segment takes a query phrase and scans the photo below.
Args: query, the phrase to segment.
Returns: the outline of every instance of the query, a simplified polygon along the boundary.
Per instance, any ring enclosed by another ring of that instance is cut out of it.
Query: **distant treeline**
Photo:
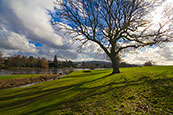
[[[58,61],[56,57],[57,56],[55,56],[53,61],[48,60],[44,58],[29,56],[30,57],[18,55],[9,57],[4,57],[3,58],[2,53],[0,53],[0,69],[6,69],[15,67],[20,68],[34,67],[43,68],[56,68],[71,67],[75,67],[74,63],[71,61]]]
[[[2,53],[0,53],[0,69],[17,68],[26,68],[30,67],[39,68],[64,68],[68,67],[79,68],[92,68],[101,67],[97,64],[88,64],[83,62],[77,63],[75,63],[69,60],[63,61],[57,60],[56,54],[54,57],[54,60],[48,60],[44,58],[29,56],[30,57],[18,55],[9,57],[4,57],[3,58]]]
[[[57,56],[55,55],[53,60],[48,60],[44,58],[29,56],[30,57],[18,55],[9,57],[3,57],[1,51],[0,53],[0,69],[4,69],[13,68],[26,68],[30,67],[39,68],[64,68],[68,67],[77,68],[88,68],[92,69],[99,68],[111,68],[111,66],[112,66],[110,62],[98,61],[93,61],[73,62],[69,60],[63,61],[57,60]],[[120,65],[120,67],[133,67],[138,65],[134,65],[123,62],[121,62]]]
[[[48,68],[48,60],[47,60],[44,58],[36,58],[32,56],[26,57],[27,56],[16,55],[18,56],[5,57],[7,58],[0,57],[0,68],[5,68],[20,67],[37,67],[44,68]]]

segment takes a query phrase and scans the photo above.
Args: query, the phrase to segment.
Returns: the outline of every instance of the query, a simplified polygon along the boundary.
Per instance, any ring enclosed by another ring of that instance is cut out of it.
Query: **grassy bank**
[[[37,82],[41,82],[50,80],[51,79],[56,79],[62,75],[58,74],[41,74],[39,75],[16,75],[4,76],[3,75],[4,79],[0,79],[0,89],[12,88],[15,87],[29,84]]]
[[[6,79],[10,79],[23,78],[29,78],[34,77],[38,77],[42,74],[25,74],[21,75],[0,75],[0,80]]]
[[[53,79],[53,80],[61,78],[59,77],[62,76],[62,73],[57,73],[59,74],[33,74],[27,75],[29,74],[19,75],[6,75],[0,76],[0,89],[3,89],[16,87],[29,84],[37,82],[42,82],[47,81]],[[68,74],[72,72],[74,70],[68,69],[67,68],[64,72],[64,74]]]
[[[172,105],[173,101],[173,66],[166,67],[141,67],[125,68],[121,68],[122,73],[109,76],[111,69],[99,70],[91,70],[91,72],[84,73],[83,71],[77,71],[70,74],[58,80],[51,81],[45,82],[32,86],[25,88],[19,88],[3,90],[0,90],[0,114],[5,115],[14,115],[39,114],[41,115],[46,114],[92,114],[105,114],[103,115],[117,114],[169,114],[173,113]]]

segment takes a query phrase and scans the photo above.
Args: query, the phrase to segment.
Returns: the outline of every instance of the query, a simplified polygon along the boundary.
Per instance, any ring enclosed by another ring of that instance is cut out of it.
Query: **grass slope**
[[[63,114],[88,114],[100,114],[108,115],[121,114],[166,114],[173,114],[173,105],[172,107],[173,99],[173,66],[168,66],[166,67],[141,67],[125,68],[121,68],[122,73],[109,76],[107,76],[111,73],[111,69],[99,70],[94,70],[90,73],[84,73],[81,71],[77,71],[70,74],[66,76],[61,79],[52,81],[45,82],[32,86],[25,88],[19,88],[3,90],[0,90],[0,115],[29,115],[58,114],[56,115]]]

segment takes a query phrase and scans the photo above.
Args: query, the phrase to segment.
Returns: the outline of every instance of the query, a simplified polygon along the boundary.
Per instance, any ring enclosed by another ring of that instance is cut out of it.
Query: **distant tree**
[[[57,56],[56,55],[54,56],[53,65],[56,69],[58,66]]]
[[[54,67],[54,65],[52,61],[48,61],[49,65],[50,68]]]
[[[14,57],[14,63],[16,67],[21,67],[22,64],[21,59],[21,55],[18,55]]]
[[[58,61],[58,67],[60,68],[64,67],[64,63],[62,61]]]
[[[12,67],[21,67],[22,64],[21,59],[21,55],[17,55],[17,56],[8,57],[7,66]]]
[[[28,66],[30,67],[34,67],[34,57],[33,56],[29,56],[28,63],[29,61]]]
[[[36,65],[36,67],[41,67],[41,60],[39,56],[36,60],[37,60]]]
[[[42,58],[41,61],[41,67],[44,68],[48,68],[49,67],[48,64],[48,60],[47,60],[44,58]]]
[[[32,56],[30,56],[28,57],[19,55],[8,57],[7,59],[1,58],[2,56],[0,55],[0,69],[1,67],[1,61],[2,63],[1,59],[3,59],[3,66],[7,68],[10,67],[20,67],[18,68],[23,67],[35,67],[48,68],[49,66],[48,60],[44,59],[46,58],[42,58],[38,57],[36,58]]]
[[[99,45],[102,50],[107,54],[111,61],[113,70],[112,74],[120,73],[119,68],[119,63],[116,57],[120,52],[125,51],[125,49],[134,49],[141,48],[147,46],[151,46],[155,44],[161,44],[166,42],[170,42],[172,38],[172,33],[171,18],[166,18],[170,16],[165,15],[165,19],[160,23],[153,29],[153,24],[150,17],[148,15],[154,8],[160,4],[157,0],[57,0],[57,4],[61,6],[56,9],[55,15],[60,18],[58,23],[54,23],[61,25],[59,30],[64,29],[71,35],[74,41],[78,41],[82,42],[81,46],[90,41],[95,43]]]
[[[0,50],[0,58],[2,58],[3,54]]]
[[[0,51],[0,68],[1,68],[5,65],[3,64],[4,62],[3,53]]]
[[[66,61],[62,61],[61,63],[62,65],[60,66],[65,67],[70,67],[69,62],[67,59]]]
[[[83,69],[86,68],[86,65],[84,61],[83,60],[81,65]]]
[[[94,70],[96,68],[96,64],[92,63],[87,66],[91,69],[89,70]]]
[[[68,67],[74,67],[74,63],[73,62],[69,60],[68,63]]]
[[[26,56],[22,56],[21,59],[21,66],[23,67],[27,67],[27,62],[28,60]]]
[[[148,61],[144,63],[144,66],[153,66],[153,62],[152,61]]]

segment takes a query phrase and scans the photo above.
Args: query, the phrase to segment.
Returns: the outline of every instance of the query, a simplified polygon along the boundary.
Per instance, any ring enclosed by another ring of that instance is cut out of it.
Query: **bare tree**
[[[0,68],[3,67],[4,57],[3,59],[3,54],[0,50]]]
[[[0,50],[0,58],[2,58],[3,54]]]
[[[150,0],[152,1],[146,0],[61,0],[57,0],[56,5],[57,3],[59,8],[56,9],[56,14],[60,21],[56,23],[60,25],[61,29],[65,29],[66,32],[70,34],[75,41],[78,40],[82,42],[81,46],[89,41],[97,43],[103,51],[107,54],[111,61],[113,70],[112,74],[119,73],[119,66],[118,61],[116,57],[119,53],[125,49],[134,48],[139,48],[147,46],[151,46],[155,44],[161,44],[165,42],[170,42],[172,34],[171,32],[170,21],[166,20],[161,23],[153,28],[153,25],[150,18],[148,14],[152,9],[158,5],[157,0]]]

